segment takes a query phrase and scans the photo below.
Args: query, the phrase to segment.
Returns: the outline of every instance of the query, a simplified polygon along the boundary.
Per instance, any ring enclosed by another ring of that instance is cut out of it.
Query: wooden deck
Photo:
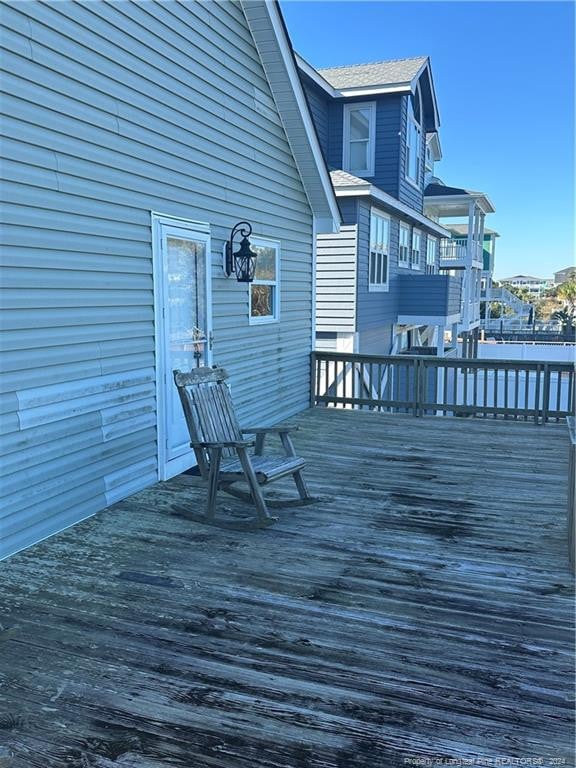
[[[184,510],[203,508],[204,494],[196,477],[184,476],[154,487],[0,565],[0,603],[4,607],[0,637],[0,765],[18,768],[165,768],[395,768],[399,766],[477,765],[572,766],[572,602],[566,548],[566,486],[568,438],[567,427],[453,418],[425,418],[318,409],[301,415],[296,448],[311,461],[307,475],[313,492],[327,498],[317,505],[283,512],[277,526],[258,532],[223,531],[186,520]],[[241,503],[223,496],[219,502],[236,511]]]

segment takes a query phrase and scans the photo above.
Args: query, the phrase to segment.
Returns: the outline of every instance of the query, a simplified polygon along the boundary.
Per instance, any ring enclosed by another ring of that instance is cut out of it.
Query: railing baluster
[[[478,398],[478,369],[477,365],[474,365],[473,370],[473,401],[472,405],[474,406],[474,416],[478,415],[477,414]]]
[[[468,401],[468,380],[469,368],[462,368],[463,384],[463,393],[462,404],[467,407]],[[466,412],[465,410],[461,413],[465,414]]]
[[[505,411],[507,411],[508,407],[508,377],[509,371],[506,367],[504,374],[504,405]],[[509,413],[505,412],[504,416],[505,420],[509,419],[508,418],[508,414]]]
[[[458,403],[458,377],[462,370],[461,368],[455,367],[454,366],[453,370],[454,377],[453,380],[452,405],[456,406]],[[454,415],[457,413],[453,409],[452,414]]]
[[[498,372],[495,366],[494,368],[494,380],[493,403],[494,410],[493,414],[493,418],[496,419],[498,414],[497,415],[498,401]]]
[[[528,410],[529,412],[529,394],[530,376],[530,372],[526,370],[524,371],[525,387],[525,391],[524,408],[525,412],[524,416],[524,420],[527,421],[529,417]]]
[[[542,422],[543,424],[547,423],[548,419],[549,404],[550,394],[550,369],[548,363],[545,363],[543,370],[543,391],[542,414]]]
[[[535,392],[534,405],[534,420],[537,425],[539,420],[540,404],[540,388],[541,384],[540,379],[541,369],[541,365],[537,363],[536,372]]]
[[[519,370],[520,369],[516,368],[514,373],[515,373],[514,399],[514,407],[515,411],[514,418],[516,421],[518,418],[518,413],[519,407],[518,403],[519,397]]]
[[[448,371],[449,369],[447,364],[444,368],[443,387],[443,405],[446,405],[448,402]],[[445,416],[447,415],[447,410],[445,407],[442,411],[442,415]]]
[[[412,374],[413,380],[412,384],[413,390],[413,415],[418,417],[419,395],[418,365],[418,359],[414,358],[412,366]]]
[[[556,371],[556,406],[555,408],[556,412],[556,416],[555,420],[557,424],[560,420],[559,413],[561,409],[561,402],[562,380],[562,376],[560,371]]]
[[[488,413],[486,409],[488,405],[488,370],[486,367],[483,372],[484,376],[483,391],[484,418],[488,418]]]

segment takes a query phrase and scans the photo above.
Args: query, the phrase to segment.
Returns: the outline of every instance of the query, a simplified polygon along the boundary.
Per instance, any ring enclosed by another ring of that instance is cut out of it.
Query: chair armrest
[[[293,431],[298,431],[300,427],[293,425],[289,425],[285,426],[274,426],[270,427],[250,428],[243,429],[240,431],[244,434],[256,434],[254,435],[270,433],[271,434],[286,434]]]
[[[246,448],[254,446],[255,441],[251,440],[241,440],[239,441],[226,441],[204,442],[197,443],[193,444],[207,449],[214,448]]]

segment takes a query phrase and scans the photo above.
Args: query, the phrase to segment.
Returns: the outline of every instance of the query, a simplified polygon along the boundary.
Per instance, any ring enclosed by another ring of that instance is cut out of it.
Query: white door
[[[154,217],[154,276],[156,336],[156,351],[159,479],[167,479],[195,465],[195,457],[189,446],[189,436],[177,390],[173,380],[173,370],[188,371],[201,365],[210,365],[211,314],[210,299],[210,233],[207,225],[162,217]]]

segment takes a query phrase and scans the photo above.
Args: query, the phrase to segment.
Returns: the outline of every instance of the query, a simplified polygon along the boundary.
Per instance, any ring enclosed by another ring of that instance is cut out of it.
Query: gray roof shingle
[[[321,76],[333,87],[337,89],[366,86],[380,86],[410,83],[427,60],[427,57],[416,57],[348,66],[317,69]]]
[[[363,179],[355,176],[343,170],[332,170],[330,175],[333,186],[338,188],[362,185],[368,185],[371,183]]]

